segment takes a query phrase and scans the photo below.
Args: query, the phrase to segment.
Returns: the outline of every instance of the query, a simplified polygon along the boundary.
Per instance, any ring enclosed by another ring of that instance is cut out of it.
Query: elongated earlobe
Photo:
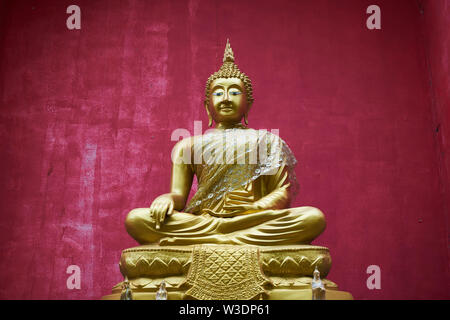
[[[205,102],[205,108],[207,113],[208,119],[208,127],[212,127],[213,123],[213,120],[208,108],[208,106]]]
[[[248,115],[246,112],[244,115],[244,122],[247,126],[248,124]]]
[[[212,127],[213,121],[212,117],[208,114],[208,120],[209,118],[208,127]]]

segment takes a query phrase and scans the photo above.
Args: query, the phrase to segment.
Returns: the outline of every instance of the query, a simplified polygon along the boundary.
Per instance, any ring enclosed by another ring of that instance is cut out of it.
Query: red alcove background
[[[205,81],[220,66],[226,39],[230,38],[238,66],[253,80],[255,101],[249,120],[251,128],[278,129],[299,160],[296,172],[302,189],[293,206],[312,205],[325,211],[328,229],[313,243],[329,247],[334,261],[329,278],[358,299],[449,299],[448,221],[450,156],[449,141],[449,0],[399,0],[221,1],[67,0],[1,1],[0,55],[1,59],[0,87],[1,199],[0,238],[0,299],[98,299],[122,279],[118,267],[121,250],[136,245],[123,228],[127,212],[134,208],[146,206],[169,187],[171,134],[177,127],[192,131],[195,119],[207,123],[202,103]],[[381,7],[382,30],[366,29],[366,8],[374,3]],[[81,30],[66,29],[67,7],[73,3],[81,7]],[[73,263],[81,268],[81,290],[68,290],[66,268]],[[369,290],[366,285],[368,265],[381,267],[381,290]]]

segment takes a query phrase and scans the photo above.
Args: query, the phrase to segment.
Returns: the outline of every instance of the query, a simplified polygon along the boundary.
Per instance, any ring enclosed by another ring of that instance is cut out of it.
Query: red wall
[[[450,1],[446,0],[428,0],[423,2],[423,29],[424,39],[427,57],[428,75],[433,115],[433,122],[436,129],[437,151],[441,181],[441,191],[445,200],[445,209],[447,220],[447,247],[450,251],[450,231],[449,209],[450,203],[450,31]]]
[[[202,103],[206,78],[219,67],[225,43],[229,37],[239,67],[253,80],[255,101],[249,120],[251,126],[257,128],[278,128],[298,158],[297,173],[302,189],[293,205],[315,205],[326,213],[328,228],[314,243],[330,247],[334,265],[328,278],[359,299],[424,299],[449,298],[448,221],[448,183],[442,169],[449,171],[448,52],[448,1],[424,2],[425,15],[420,14],[420,2],[411,0],[228,1],[193,0],[189,1],[107,0],[36,1],[7,1],[1,3],[0,64],[0,133],[2,178],[0,182],[1,211],[0,228],[0,299],[96,299],[110,292],[111,287],[121,280],[118,264],[121,250],[136,245],[123,228],[125,216],[132,208],[146,206],[158,195],[169,189],[171,133],[176,127],[192,130],[194,120],[206,121]],[[367,6],[377,3],[381,7],[382,30],[368,30],[365,25]],[[81,30],[68,30],[66,9],[72,3],[81,7]],[[72,264],[81,266],[81,290],[68,290],[66,268]],[[381,290],[368,290],[366,268],[374,264],[381,267]],[[436,134],[436,122],[441,123],[441,130]]]

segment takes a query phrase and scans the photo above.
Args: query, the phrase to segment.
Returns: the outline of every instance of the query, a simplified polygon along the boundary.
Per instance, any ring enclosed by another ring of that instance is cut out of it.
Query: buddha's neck
[[[220,123],[216,123],[215,128],[218,129],[222,129],[222,130],[226,129],[239,128],[243,129],[247,129],[247,127],[241,123],[239,122],[235,123],[223,122],[218,122]]]

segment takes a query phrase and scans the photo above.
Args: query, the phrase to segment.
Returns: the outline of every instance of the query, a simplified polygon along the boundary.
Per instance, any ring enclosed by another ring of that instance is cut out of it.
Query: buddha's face
[[[216,123],[224,122],[227,123],[233,123],[240,122],[245,113],[248,112],[248,104],[244,84],[239,78],[220,78],[213,81],[211,85],[209,105],[207,106],[207,110]]]

